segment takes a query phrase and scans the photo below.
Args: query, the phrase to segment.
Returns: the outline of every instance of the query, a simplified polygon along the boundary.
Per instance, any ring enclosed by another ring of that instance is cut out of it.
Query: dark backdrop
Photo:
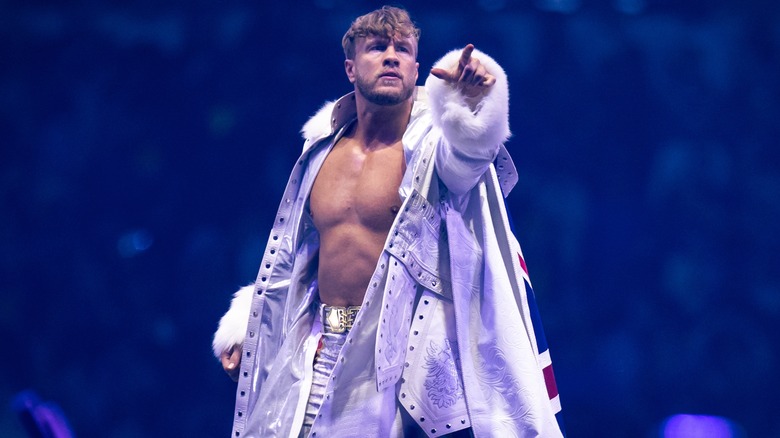
[[[79,437],[227,436],[231,428],[233,385],[210,354],[210,337],[235,288],[252,281],[281,191],[301,146],[298,129],[323,102],[349,91],[339,40],[353,18],[379,5],[373,1],[321,0],[299,2],[95,1],[53,2],[0,0],[0,340],[0,436],[24,436],[9,404],[15,393],[28,387],[63,407]],[[501,62],[510,77],[512,138],[509,144],[521,177],[509,201],[536,290],[551,347],[568,428],[571,437],[654,437],[666,417],[680,413],[716,415],[733,419],[749,437],[780,436],[778,364],[780,175],[778,155],[780,108],[780,9],[776,1],[558,0],[477,0],[406,4],[423,31],[419,58],[423,74],[443,52],[471,42]]]

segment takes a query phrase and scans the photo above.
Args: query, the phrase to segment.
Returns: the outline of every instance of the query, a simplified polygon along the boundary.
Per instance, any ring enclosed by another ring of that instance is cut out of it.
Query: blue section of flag
[[[523,278],[532,324],[537,346],[537,354],[540,354],[548,350],[548,344],[544,332],[541,317],[535,298],[535,294],[528,280]],[[564,438],[568,437],[564,426],[563,411],[559,410],[555,415],[556,420],[562,435]],[[506,203],[506,198],[504,198],[504,205],[511,231],[514,236],[517,236],[511,214]],[[522,257],[519,252],[517,256]]]
[[[544,334],[541,318],[535,299],[535,295],[529,283],[524,279],[524,283],[525,285],[532,323],[534,330],[538,350],[537,354],[540,354],[548,349],[548,346],[546,338]]]

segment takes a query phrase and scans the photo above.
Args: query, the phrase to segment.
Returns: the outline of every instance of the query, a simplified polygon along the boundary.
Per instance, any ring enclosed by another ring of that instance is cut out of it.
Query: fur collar
[[[301,130],[301,133],[304,139],[321,138],[331,133],[331,126],[330,122],[332,113],[337,101],[336,99],[325,103],[304,125]]]

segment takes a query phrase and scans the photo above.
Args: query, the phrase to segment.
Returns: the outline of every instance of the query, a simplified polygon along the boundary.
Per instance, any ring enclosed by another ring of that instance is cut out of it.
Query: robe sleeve
[[[496,82],[489,88],[485,94],[475,100],[462,95],[460,91],[443,80],[431,75],[427,78],[425,86],[429,95],[434,126],[440,129],[442,135],[437,146],[435,161],[438,174],[449,190],[461,195],[472,188],[496,157],[499,148],[510,136],[508,113],[508,82],[505,72],[493,59],[476,49],[471,56],[477,58],[490,74],[496,78]],[[461,55],[462,48],[450,52],[434,64],[436,68],[450,69],[457,63]]]

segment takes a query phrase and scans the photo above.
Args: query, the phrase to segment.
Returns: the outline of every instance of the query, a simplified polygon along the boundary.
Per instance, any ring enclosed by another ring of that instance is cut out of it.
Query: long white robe
[[[479,102],[469,102],[456,90],[432,75],[416,93],[412,114],[403,141],[407,170],[399,190],[403,203],[391,229],[364,298],[360,312],[342,350],[327,387],[325,399],[312,428],[312,436],[401,436],[412,423],[432,437],[471,427],[475,436],[562,436],[554,414],[561,409],[546,387],[543,369],[549,365],[540,358],[529,307],[527,274],[521,267],[522,256],[508,224],[502,196],[508,194],[518,177],[503,144],[509,136],[507,80],[499,65],[483,53],[474,53],[498,81]],[[311,377],[311,366],[319,335],[314,326],[316,261],[320,238],[307,211],[307,201],[315,178],[327,154],[355,116],[354,94],[325,105],[304,127],[305,147],[290,176],[255,283],[238,291],[214,338],[215,355],[243,341],[243,352],[232,436],[252,437],[297,436],[301,428]],[[461,51],[452,51],[436,64],[447,69],[457,61]]]

